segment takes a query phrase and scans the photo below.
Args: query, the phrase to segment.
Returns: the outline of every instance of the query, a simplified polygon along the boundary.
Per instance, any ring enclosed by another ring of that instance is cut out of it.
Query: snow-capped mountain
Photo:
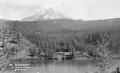
[[[70,18],[65,15],[60,13],[56,10],[52,8],[48,8],[50,9],[44,9],[39,12],[36,13],[36,14],[29,17],[23,18],[23,20],[28,21],[42,20],[53,19],[68,19]]]

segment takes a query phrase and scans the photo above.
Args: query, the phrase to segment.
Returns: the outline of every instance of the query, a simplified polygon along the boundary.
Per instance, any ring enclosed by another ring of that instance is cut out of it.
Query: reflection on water
[[[42,62],[38,61],[40,62],[36,61],[28,61],[30,62],[26,62],[26,64],[30,63],[30,68],[25,71],[18,71],[15,73],[92,73],[96,71],[97,69],[95,65],[97,62],[98,61],[43,61],[45,62],[41,61]],[[120,66],[120,60],[114,60],[113,63],[111,70],[116,70],[114,69],[118,66]],[[16,62],[16,64],[25,64],[25,61],[21,62]]]

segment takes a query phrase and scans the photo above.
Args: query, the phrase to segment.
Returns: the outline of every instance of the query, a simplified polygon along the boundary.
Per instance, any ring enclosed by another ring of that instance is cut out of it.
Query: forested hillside
[[[6,27],[10,26],[11,30],[15,32],[19,32],[24,38],[34,45],[34,47],[28,49],[30,50],[27,50],[29,53],[37,55],[37,57],[40,57],[41,52],[45,52],[43,53],[47,56],[54,56],[52,55],[56,52],[62,51],[63,53],[64,51],[71,52],[75,55],[77,51],[78,52],[84,52],[91,56],[97,56],[96,49],[91,47],[92,46],[94,46],[98,44],[98,42],[102,41],[103,39],[109,41],[109,51],[110,49],[113,53],[114,54],[119,54],[120,52],[120,45],[119,47],[120,42],[119,37],[120,39],[120,29],[119,31],[120,25],[120,19],[110,19],[106,20],[90,21],[74,20],[62,19],[58,20],[60,19],[56,20],[36,21],[4,21],[2,20],[1,24],[4,25],[6,25]],[[24,47],[25,47],[26,47],[23,42]]]

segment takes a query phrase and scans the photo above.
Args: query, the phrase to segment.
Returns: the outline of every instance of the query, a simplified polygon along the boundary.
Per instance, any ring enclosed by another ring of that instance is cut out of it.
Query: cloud
[[[35,13],[36,12],[37,12],[38,7],[34,6],[13,6],[15,5],[11,6],[13,5],[7,5],[9,6],[4,6],[1,11],[1,14],[2,18],[12,19],[15,20],[13,19],[18,19],[18,20],[24,17],[29,16]]]
[[[24,17],[29,16],[42,9],[43,8],[48,8],[53,7],[51,8],[56,8],[56,9],[61,6],[64,0],[0,0],[0,18],[15,19],[20,19]]]
[[[34,14],[42,9],[49,8],[54,8],[63,13],[66,15],[79,19],[100,19],[116,17],[120,17],[120,0],[0,0],[0,18],[18,19],[20,19],[24,17],[30,16]]]
[[[3,4],[16,5],[26,5],[24,6],[29,5],[36,5],[40,3],[36,2],[36,0],[0,0],[0,2],[4,3]]]
[[[31,5],[29,6],[36,5],[41,5],[43,6],[46,5],[44,6],[48,5],[59,6],[63,3],[61,2],[64,2],[64,0],[0,0],[0,3],[4,4],[8,5],[6,4],[13,5],[19,5],[26,6]]]
[[[53,8],[57,8],[61,6],[64,1],[62,0],[47,0],[47,1],[43,6],[42,4],[42,8],[48,8],[52,7]]]

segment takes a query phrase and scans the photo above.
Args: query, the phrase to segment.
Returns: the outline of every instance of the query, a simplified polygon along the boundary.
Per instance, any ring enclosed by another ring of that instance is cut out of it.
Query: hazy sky
[[[18,19],[18,20],[24,17],[30,16],[36,13],[42,9],[46,8],[50,8],[51,7],[56,9],[62,13],[67,15],[68,16],[72,17],[76,19],[82,19],[87,20],[100,19],[115,18],[120,17],[120,0],[0,0],[0,18],[16,20]]]

